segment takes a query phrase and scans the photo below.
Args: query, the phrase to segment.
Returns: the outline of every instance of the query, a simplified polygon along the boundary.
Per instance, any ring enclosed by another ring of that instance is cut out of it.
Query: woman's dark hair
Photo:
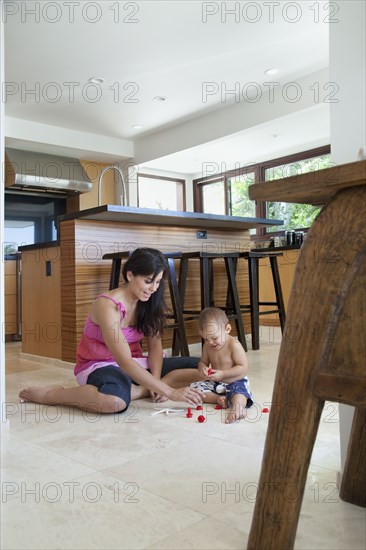
[[[130,256],[123,266],[122,273],[124,280],[128,283],[127,274],[129,270],[135,276],[150,276],[154,279],[163,271],[163,277],[157,290],[151,296],[147,302],[138,301],[136,309],[136,328],[146,336],[154,336],[158,333],[162,333],[167,308],[164,299],[164,289],[165,287],[164,280],[168,267],[168,263],[164,255],[158,250],[151,248],[137,248]]]

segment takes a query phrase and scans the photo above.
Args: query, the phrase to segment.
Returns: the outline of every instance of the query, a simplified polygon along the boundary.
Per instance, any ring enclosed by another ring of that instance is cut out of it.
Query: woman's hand
[[[177,389],[171,388],[171,392],[169,392],[168,398],[174,401],[184,401],[192,405],[196,406],[202,404],[203,400],[202,396],[203,396],[202,392],[194,388],[187,387]]]
[[[153,402],[156,403],[161,403],[167,401],[168,399],[167,397],[163,395],[153,391],[150,391],[150,395]]]

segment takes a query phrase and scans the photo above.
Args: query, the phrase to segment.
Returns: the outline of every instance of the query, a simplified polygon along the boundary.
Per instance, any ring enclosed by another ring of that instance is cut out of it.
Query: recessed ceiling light
[[[270,76],[278,74],[279,70],[274,68],[269,68],[271,69],[267,69],[264,73],[265,75],[269,75]]]
[[[136,124],[132,126],[132,128],[137,129],[142,129],[143,127],[143,126]]]
[[[158,102],[163,102],[167,100],[167,97],[161,96],[157,96],[153,98],[153,101]]]
[[[98,84],[100,85],[104,83],[106,79],[97,77],[93,77],[89,79],[89,82],[94,84]]]

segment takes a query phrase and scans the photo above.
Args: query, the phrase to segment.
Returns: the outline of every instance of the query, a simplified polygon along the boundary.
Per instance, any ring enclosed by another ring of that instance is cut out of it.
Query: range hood
[[[65,196],[76,195],[91,191],[93,186],[83,167],[78,159],[20,150],[11,148],[5,148],[5,191],[49,193]]]

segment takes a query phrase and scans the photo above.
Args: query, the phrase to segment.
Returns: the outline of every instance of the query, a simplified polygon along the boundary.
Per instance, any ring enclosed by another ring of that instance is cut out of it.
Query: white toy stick
[[[175,414],[182,412],[184,412],[184,409],[177,409],[165,408],[161,409],[153,408],[158,412],[150,413],[151,416],[159,415],[157,414],[165,413],[166,415]]]

